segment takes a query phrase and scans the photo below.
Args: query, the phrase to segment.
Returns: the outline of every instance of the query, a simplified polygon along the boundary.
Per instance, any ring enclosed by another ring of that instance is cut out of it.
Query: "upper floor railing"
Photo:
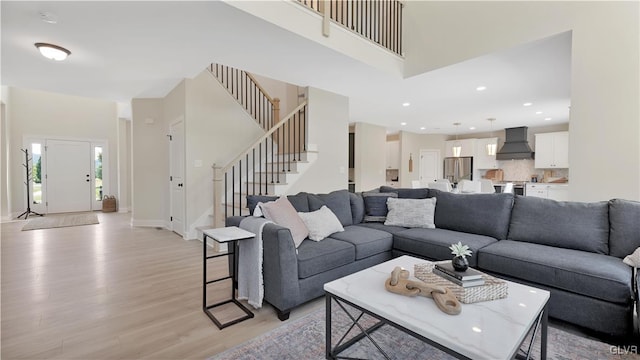
[[[320,13],[334,21],[399,55],[402,56],[402,18],[403,4],[397,0],[296,0],[301,4]]]

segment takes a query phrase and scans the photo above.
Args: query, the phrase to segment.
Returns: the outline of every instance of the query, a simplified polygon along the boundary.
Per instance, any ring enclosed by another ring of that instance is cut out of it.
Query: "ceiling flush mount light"
[[[497,147],[497,141],[496,143],[492,142],[493,143],[488,143],[486,146],[487,155],[490,156],[494,156],[496,155]],[[497,119],[493,118],[489,118],[486,120],[490,121],[491,125],[491,135],[493,139],[493,122]]]
[[[34,43],[35,46],[40,52],[43,56],[49,59],[59,61],[65,60],[71,53],[70,51],[62,47],[56,45],[45,43]]]
[[[523,106],[527,107],[533,105],[533,103],[529,102],[525,102],[527,103],[523,103]]]
[[[476,89],[476,91],[483,91],[487,89],[487,87],[485,86],[478,86]]]
[[[457,128],[462,124],[458,122],[457,122],[452,125],[456,126],[456,140],[453,147],[452,148],[452,155],[455,157],[460,157],[461,153],[461,145],[458,141],[458,132]]]
[[[404,107],[407,107],[411,105],[409,102],[406,102],[402,103],[403,108]]]

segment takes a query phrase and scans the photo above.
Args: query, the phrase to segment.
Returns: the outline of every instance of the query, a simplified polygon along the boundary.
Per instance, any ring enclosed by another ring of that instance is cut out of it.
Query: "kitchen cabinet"
[[[476,139],[475,143],[476,147],[474,158],[474,168],[479,169],[497,169],[499,168],[497,160],[495,155],[487,155],[487,144],[497,144],[498,138],[494,137],[495,138],[490,138]]]
[[[535,168],[569,168],[569,134],[566,132],[559,132],[535,134]]]
[[[458,143],[461,147],[461,152],[460,157],[474,157],[476,150],[476,139],[462,139],[460,140],[451,140],[445,142],[445,157],[453,157],[453,147]]]
[[[532,183],[526,183],[525,196],[539,197],[559,201],[569,201],[568,190],[568,184],[554,184]]]
[[[399,141],[387,141],[386,146],[386,169],[399,169],[400,161],[400,150]]]

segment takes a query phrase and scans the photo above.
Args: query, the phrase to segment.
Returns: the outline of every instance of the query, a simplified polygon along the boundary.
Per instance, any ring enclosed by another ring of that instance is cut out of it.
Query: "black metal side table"
[[[203,310],[208,317],[221,329],[253,317],[255,315],[241,303],[237,299],[234,285],[237,280],[237,265],[235,261],[228,276],[212,280],[207,280],[207,260],[223,256],[227,256],[230,258],[235,255],[238,250],[237,241],[254,238],[255,234],[234,226],[224,228],[208,229],[203,231]],[[231,299],[225,300],[211,305],[207,305],[207,285],[231,278]],[[243,316],[225,323],[221,323],[211,311],[211,309],[229,303],[234,303],[247,314]],[[207,237],[221,244],[226,243],[229,245],[226,253],[218,254],[207,256]]]

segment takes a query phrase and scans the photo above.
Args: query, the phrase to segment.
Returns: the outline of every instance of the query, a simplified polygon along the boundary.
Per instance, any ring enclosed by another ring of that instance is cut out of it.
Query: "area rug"
[[[325,359],[325,309],[320,309],[294,321],[290,321],[271,331],[212,357],[208,360],[224,360],[241,359],[252,360],[267,359],[290,360],[311,359]],[[578,336],[553,327],[548,326],[548,345],[547,358],[556,360],[621,359],[640,359],[637,348],[615,346]],[[383,325],[372,336],[392,359],[421,359],[446,360],[455,358],[388,325]],[[368,339],[364,339],[340,354],[344,357],[366,359],[385,359]],[[339,327],[346,329],[348,323],[346,315],[334,309],[333,319]],[[533,358],[539,360],[540,340],[539,334],[534,345]],[[341,334],[332,336],[334,345]],[[374,320],[370,318],[364,321],[373,324]]]
[[[27,224],[22,229],[22,231],[41,229],[66,227],[96,224],[100,223],[96,214],[79,214],[77,215],[49,216],[33,218],[29,220]]]

